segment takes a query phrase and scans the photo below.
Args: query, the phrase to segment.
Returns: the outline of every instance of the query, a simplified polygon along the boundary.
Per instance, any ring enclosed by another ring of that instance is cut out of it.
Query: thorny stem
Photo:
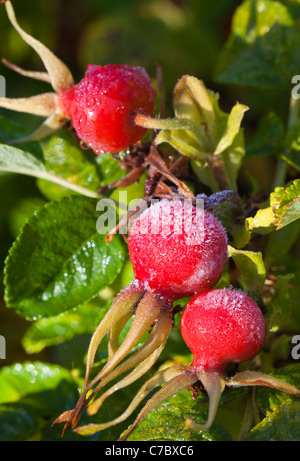
[[[142,114],[136,114],[134,120],[136,124],[144,128],[156,130],[184,130],[188,131],[192,134],[194,138],[199,144],[199,150],[202,145],[206,146],[208,141],[207,136],[203,127],[195,122],[194,120],[185,118],[165,118],[167,119],[149,117]]]
[[[224,168],[224,164],[223,160],[221,156],[206,156],[206,161],[213,173],[218,186],[219,191],[227,190],[231,189],[227,175]]]

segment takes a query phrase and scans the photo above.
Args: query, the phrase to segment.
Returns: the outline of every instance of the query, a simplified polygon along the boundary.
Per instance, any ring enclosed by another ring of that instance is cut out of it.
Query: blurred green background
[[[165,97],[168,115],[172,116],[172,92],[178,78],[187,73],[203,80],[207,87],[220,93],[220,105],[227,112],[238,101],[251,107],[245,118],[246,138],[250,137],[259,117],[266,111],[272,110],[279,111],[284,120],[288,109],[289,97],[287,90],[260,90],[230,85],[222,85],[215,82],[215,67],[217,56],[229,36],[232,15],[237,6],[242,2],[234,0],[219,0],[213,3],[206,0],[53,0],[32,0],[28,2],[21,0],[13,0],[17,18],[24,29],[46,45],[70,67],[76,82],[82,78],[87,64],[126,63],[133,65],[143,65],[154,79],[157,62],[163,69]],[[41,196],[34,179],[17,175],[0,173],[0,256],[1,274],[5,257],[22,224],[45,199]],[[26,69],[43,70],[40,59],[30,47],[20,38],[7,19],[4,7],[0,4],[0,56]],[[2,301],[3,291],[1,275],[0,328],[0,334],[5,336],[7,344],[7,359],[0,362],[0,366],[23,360],[26,356],[20,342],[28,323],[11,309],[7,309]],[[5,76],[7,85],[7,97],[23,97],[50,90],[47,84],[22,77],[0,64],[0,74]],[[247,170],[255,172],[259,192],[269,191],[275,161],[271,155],[249,161],[246,165]],[[36,128],[40,122],[36,117],[0,110],[1,114],[18,122],[30,130]],[[51,360],[52,351],[47,350],[40,355],[42,359]]]

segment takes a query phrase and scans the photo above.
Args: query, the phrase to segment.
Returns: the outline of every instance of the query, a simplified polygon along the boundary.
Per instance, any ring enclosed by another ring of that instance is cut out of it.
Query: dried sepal
[[[29,97],[25,98],[0,98],[0,107],[20,112],[24,112],[35,115],[42,116],[50,116],[56,113],[57,106],[56,101],[57,97],[55,93],[45,93],[43,94]]]
[[[212,424],[215,418],[219,404],[221,396],[225,387],[225,383],[223,378],[216,372],[210,372],[198,371],[197,374],[198,378],[201,382],[205,389],[208,395],[209,399],[209,408],[208,417],[206,423],[202,425],[198,425],[198,430],[200,431],[207,430]]]
[[[108,333],[108,358],[110,359],[114,354],[117,350],[119,346],[119,341],[121,332],[132,316],[132,312],[130,311],[125,315],[118,321],[114,324]]]
[[[129,331],[122,343],[115,353],[109,359],[106,364],[91,382],[89,386],[94,386],[97,382],[113,370],[126,356],[134,348],[138,342],[149,329],[159,316],[162,308],[166,302],[166,299],[151,291],[147,291],[137,305],[135,316]]]
[[[24,31],[17,22],[14,10],[11,2],[8,0],[5,3],[7,14],[10,21],[13,26],[18,32],[25,42],[35,50],[40,57],[43,62],[49,76],[52,86],[57,93],[60,93],[68,89],[73,85],[74,81],[71,73],[67,66],[48,49],[47,47]]]
[[[128,288],[119,293],[114,300],[110,308],[98,326],[92,337],[87,354],[87,360],[85,380],[85,386],[87,386],[91,370],[93,365],[96,352],[103,338],[125,315],[127,316],[130,312],[134,315],[134,308],[141,299],[144,294],[144,289],[132,289]]]
[[[129,429],[119,440],[125,440],[140,422],[156,407],[162,402],[174,394],[194,383],[197,379],[197,376],[191,372],[189,368],[181,365],[176,365],[162,370],[149,379],[140,389],[124,413],[114,420],[103,424],[90,424],[85,426],[81,426],[75,429],[76,432],[82,435],[90,435],[96,432],[100,431],[117,424],[127,419],[133,412],[141,402],[151,392],[157,387],[164,384],[163,388],[150,399],[141,411],[133,424]]]
[[[44,81],[52,85],[54,92],[46,93],[25,98],[0,98],[0,107],[10,110],[41,116],[47,118],[43,124],[33,133],[28,136],[19,138],[13,141],[14,144],[22,142],[35,141],[39,141],[64,126],[68,120],[61,108],[60,99],[59,95],[73,86],[74,82],[70,71],[65,64],[52,53],[47,47],[24,31],[17,22],[14,10],[11,2],[8,0],[4,2],[8,17],[11,23],[26,43],[32,47],[38,54],[44,63],[47,72],[29,71],[21,68],[4,59],[1,60],[5,66],[15,71],[21,75],[38,80]]]
[[[209,429],[213,423],[217,410],[221,395],[225,387],[258,386],[266,386],[295,396],[300,398],[300,390],[288,383],[261,372],[259,371],[244,371],[238,373],[228,380],[216,373],[198,373],[198,376],[209,396],[209,416],[206,424],[202,425],[195,422],[189,417],[186,421],[187,428],[193,432],[200,432]]]
[[[272,388],[295,396],[300,397],[300,390],[286,382],[285,382],[267,374],[257,371],[244,371],[239,373],[238,373],[229,380],[226,381],[226,386],[232,386],[230,387],[241,386],[264,386]]]
[[[99,384],[93,389],[92,394],[94,397],[103,387],[116,378],[142,363],[149,360],[153,353],[161,351],[164,346],[172,327],[173,322],[171,310],[166,306],[159,315],[158,319],[148,337],[145,341],[143,345],[128,358],[115,368],[113,366],[108,360],[107,365],[110,365],[111,371],[107,374],[107,369],[103,368],[101,372],[92,380],[88,387],[88,390],[95,385],[99,380]],[[133,376],[129,379],[131,383],[140,377],[140,369],[136,369]],[[113,357],[113,359],[116,355],[118,362],[120,356],[116,352]],[[130,341],[132,336],[131,329],[128,334]],[[119,347],[122,349],[123,344]],[[113,363],[116,363],[115,359]]]
[[[23,76],[45,82],[51,84],[51,80],[49,75],[47,72],[31,71],[25,70],[14,64],[3,58],[1,61],[6,67],[18,73]]]
[[[192,192],[189,188],[184,182],[179,180],[170,170],[166,165],[164,161],[160,155],[157,149],[153,146],[151,146],[150,151],[146,159],[145,163],[155,168],[161,175],[169,180],[173,183],[178,187],[178,192],[184,197],[188,199],[193,200],[194,196]]]
[[[161,371],[163,379],[160,380],[160,376],[155,377],[157,381],[153,381],[161,383],[158,385],[164,384],[162,388],[151,398],[147,401],[145,405],[139,413],[133,424],[130,427],[118,440],[122,441],[126,440],[133,431],[148,415],[152,411],[169,398],[197,382],[197,374],[188,367],[180,366],[177,365]],[[154,388],[152,385],[151,390]],[[148,387],[149,383],[150,379],[148,382]],[[157,383],[155,387],[157,387]]]
[[[127,376],[116,385],[91,404],[92,412],[97,411],[105,399],[119,388],[125,387],[140,378],[153,364],[163,349],[173,324],[172,303],[162,296],[150,289],[146,290],[137,283],[133,283],[117,295],[112,305],[93,335],[88,352],[86,373],[84,389],[74,409],[65,412],[56,419],[53,424],[65,422],[63,433],[70,424],[74,430],[80,419],[81,414],[103,387],[126,372],[130,372]],[[109,334],[109,356],[106,364],[94,378],[89,380],[97,349],[105,334]],[[123,342],[119,345],[119,335],[133,313],[134,319]],[[133,349],[148,331],[149,335],[142,346],[130,355]]]
[[[110,388],[99,397],[90,404],[87,408],[87,412],[89,415],[93,415],[97,413],[104,402],[110,396],[117,391],[123,388],[128,386],[141,377],[154,365],[162,351],[164,347],[165,343],[162,343],[148,358],[144,360],[125,377]]]

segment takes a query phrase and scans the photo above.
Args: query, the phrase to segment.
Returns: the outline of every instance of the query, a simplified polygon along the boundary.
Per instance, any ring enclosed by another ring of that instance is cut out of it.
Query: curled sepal
[[[40,141],[45,137],[53,133],[64,126],[67,120],[65,117],[59,114],[55,114],[50,116],[45,120],[41,126],[36,129],[33,133],[22,137],[17,138],[9,143],[14,144],[35,141]]]
[[[176,365],[164,370],[156,375],[145,383],[145,389],[142,388],[135,398],[137,399],[141,399],[157,386],[164,384],[162,388],[150,399],[147,402],[138,415],[131,427],[117,440],[122,441],[126,440],[136,427],[146,418],[148,414],[169,398],[181,391],[194,384],[197,380],[197,375],[188,367]],[[145,393],[147,389],[147,393]]]
[[[52,86],[56,92],[60,93],[68,89],[73,85],[74,81],[70,71],[66,65],[59,59],[46,47],[40,42],[31,36],[22,29],[18,23],[16,19],[14,10],[11,2],[8,0],[5,3],[7,14],[10,21],[13,26],[18,32],[25,42],[35,50],[42,60],[44,64],[50,79]]]
[[[73,429],[78,423],[82,413],[90,401],[94,394],[90,392],[95,381],[89,384],[88,383],[89,376],[93,365],[96,352],[98,347],[104,336],[110,332],[124,317],[129,318],[134,314],[134,309],[143,296],[145,292],[141,287],[133,286],[128,286],[116,296],[112,305],[100,323],[92,337],[87,356],[87,360],[85,382],[84,389],[74,409],[63,412],[58,418],[56,418],[52,425],[65,422],[62,434],[63,435],[67,427],[71,424]],[[90,393],[89,397],[86,396]]]
[[[47,83],[51,84],[51,80],[49,75],[47,72],[31,71],[25,70],[14,64],[3,58],[1,61],[6,67],[18,73],[23,76],[34,79],[46,82]]]
[[[132,316],[132,311],[130,311],[125,315],[120,319],[120,320],[116,322],[108,333],[108,355],[109,359],[112,357],[117,350],[119,346],[119,341],[120,335],[123,329]]]
[[[151,411],[166,399],[196,382],[197,378],[196,374],[192,373],[189,368],[181,365],[175,365],[175,366],[167,368],[159,372],[148,380],[140,389],[124,413],[114,420],[101,424],[91,424],[79,427],[74,430],[81,435],[90,435],[119,423],[127,419],[133,412],[144,398],[157,387],[165,384],[165,386],[150,399],[140,412],[132,426],[129,429],[119,440],[125,440],[135,428],[148,414]]]
[[[87,386],[90,374],[94,361],[95,356],[97,349],[103,338],[112,328],[126,316],[128,320],[130,312],[133,316],[135,307],[142,298],[145,292],[142,288],[127,287],[116,296],[110,308],[98,326],[92,337],[87,354],[87,360],[85,380],[85,386]],[[109,341],[112,341],[111,337]]]
[[[157,351],[161,351],[165,344],[169,335],[173,322],[171,306],[167,304],[166,306],[163,306],[159,317],[147,339],[146,339],[144,343],[137,351],[115,368],[108,373],[105,373],[97,387],[93,391],[93,395],[97,394],[100,389],[117,377],[126,372],[139,365],[140,363],[145,361],[145,365],[152,363],[152,354]],[[137,375],[132,372],[130,379],[130,383],[134,382],[140,375],[141,368],[139,368],[135,371],[138,371]],[[103,374],[103,369],[91,383],[90,382],[89,388],[95,384]],[[117,352],[112,358],[113,364],[117,362],[113,358],[117,356]],[[127,336],[131,339],[132,334],[130,330]],[[119,349],[122,351],[125,341]],[[112,367],[111,362],[107,362],[111,369]],[[146,371],[145,366],[143,366],[144,374]],[[128,380],[130,375],[126,376]],[[142,309],[140,313],[144,313]]]
[[[223,393],[225,386],[225,382],[218,372],[210,372],[198,371],[197,374],[198,378],[201,382],[205,389],[208,395],[209,399],[209,407],[208,416],[207,420],[205,424],[201,424],[195,423],[192,419],[188,418],[186,421],[186,426],[193,432],[200,432],[209,429],[213,423],[216,415],[222,393]]]
[[[229,380],[226,380],[226,386],[233,386],[231,387],[240,386],[266,386],[277,390],[282,391],[295,396],[300,397],[300,390],[286,382],[278,379],[267,374],[257,371],[245,371],[238,373]]]
[[[161,321],[159,320],[154,328],[158,333],[158,335],[162,335],[164,339],[159,339],[155,347],[156,348],[166,339],[170,331],[171,317],[169,314],[169,309],[165,310],[164,307],[168,302],[165,298],[149,290],[144,295],[138,304],[133,322],[128,333],[122,343],[113,355],[109,359],[106,364],[102,369],[90,383],[89,387],[94,386],[98,381],[111,373],[114,368],[124,359],[137,344],[138,342],[151,327],[161,315],[161,313],[166,313]],[[148,339],[139,351],[122,364],[123,371],[126,371],[127,363],[131,361],[133,367],[139,360],[143,360],[147,355],[144,353],[142,358],[139,353],[149,342],[149,337]],[[161,328],[157,327],[162,323],[167,323],[166,325]],[[157,335],[153,335],[153,343],[156,339]],[[151,349],[149,353],[154,352]],[[152,337],[151,339],[150,345],[152,342]],[[166,322],[164,321],[166,316]]]
[[[148,370],[160,353],[165,344],[173,324],[172,303],[162,296],[150,290],[145,291],[139,284],[132,284],[118,294],[111,307],[93,335],[88,353],[85,385],[82,393],[74,409],[64,413],[55,420],[54,424],[65,422],[63,433],[69,424],[74,429],[78,423],[83,411],[102,387],[124,373],[135,367],[137,368],[121,382],[121,388],[132,383]],[[93,364],[96,351],[103,337],[108,332],[110,336],[110,353],[107,363],[89,383],[89,377]],[[130,313],[135,314],[133,322],[123,342],[118,346],[119,333],[130,317]],[[149,335],[142,346],[126,359],[126,357],[132,350],[147,331]],[[103,402],[98,400],[94,408]],[[114,390],[109,390],[106,396],[111,394]]]
[[[228,387],[251,386],[265,386],[291,394],[297,397],[300,397],[300,390],[286,382],[283,381],[264,373],[257,371],[244,371],[239,373],[238,373],[229,379],[224,379],[222,376],[215,372],[206,373],[204,372],[197,373],[199,379],[207,391],[209,398],[209,413],[207,422],[204,426],[195,422],[190,418],[186,420],[186,425],[188,429],[194,432],[200,432],[209,428],[212,424],[214,420],[219,403],[221,395],[226,385]]]
[[[31,114],[41,116],[50,116],[56,113],[56,99],[57,97],[55,93],[45,93],[42,94],[25,98],[0,98],[0,107],[7,109],[21,112],[25,112]]]
[[[103,404],[105,400],[115,392],[123,388],[128,386],[145,374],[152,366],[156,361],[161,353],[163,349],[165,344],[164,343],[154,351],[148,358],[143,361],[137,366],[124,378],[110,388],[88,406],[87,411],[88,415],[93,415],[97,413]]]

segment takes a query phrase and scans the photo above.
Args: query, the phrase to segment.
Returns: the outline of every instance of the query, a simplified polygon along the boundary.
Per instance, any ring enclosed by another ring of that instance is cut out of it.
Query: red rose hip
[[[253,358],[259,351],[265,339],[265,322],[261,311],[257,304],[243,292],[229,289],[216,289],[195,295],[188,303],[181,317],[181,332],[184,340],[193,353],[193,360],[191,367],[196,370],[224,372],[225,366],[232,362],[242,362]]]
[[[151,79],[143,67],[132,67],[128,65],[113,65],[109,64],[105,66],[95,65],[88,65],[84,78],[77,84],[67,91],[60,95],[62,110],[66,117],[70,118],[79,138],[97,153],[101,153],[107,151],[113,153],[126,149],[139,140],[147,130],[136,125],[134,121],[134,115],[138,113],[146,115],[153,115],[155,99],[155,93],[152,87]]]
[[[226,387],[249,386],[266,386],[300,397],[300,390],[292,385],[259,371],[242,371],[229,378],[224,373],[226,365],[231,362],[240,362],[250,359],[259,352],[265,337],[265,322],[262,314],[255,302],[242,292],[229,289],[215,289],[195,295],[188,303],[181,317],[181,332],[183,338],[193,354],[193,363],[188,367],[178,364],[162,370],[145,383],[129,407],[131,413],[140,401],[140,396],[150,393],[158,385],[164,384],[162,388],[148,400],[137,416],[134,422],[119,440],[125,440],[133,431],[153,410],[170,397],[184,389],[199,389],[199,382],[208,394],[209,402],[207,422],[201,425],[190,418],[186,418],[186,428],[193,432],[199,432],[209,429],[214,421],[222,393]],[[84,426],[81,433],[92,433],[88,426]],[[123,413],[127,417],[129,413]]]
[[[84,78],[79,83],[75,84],[71,73],[67,66],[40,42],[23,30],[17,21],[11,1],[5,0],[5,7],[10,22],[24,40],[28,44],[38,53],[44,64],[46,72],[27,71],[5,60],[5,64],[12,69],[25,76],[50,83],[54,91],[25,98],[0,98],[0,107],[41,116],[48,117],[41,126],[31,135],[19,138],[18,142],[40,140],[71,122],[80,140],[97,153],[108,152],[115,153],[127,149],[142,138],[147,129],[136,124],[135,115],[148,116],[153,116],[155,101],[155,94],[150,77],[143,67],[132,67],[128,65],[88,65]]]
[[[214,286],[219,279],[225,267],[227,256],[227,239],[226,232],[221,223],[210,213],[199,207],[194,206],[190,201],[177,199],[173,200],[164,199],[145,210],[138,218],[130,231],[128,242],[129,254],[133,267],[136,279],[147,284],[150,288],[154,289],[170,299],[193,296],[197,292],[204,291]]]

